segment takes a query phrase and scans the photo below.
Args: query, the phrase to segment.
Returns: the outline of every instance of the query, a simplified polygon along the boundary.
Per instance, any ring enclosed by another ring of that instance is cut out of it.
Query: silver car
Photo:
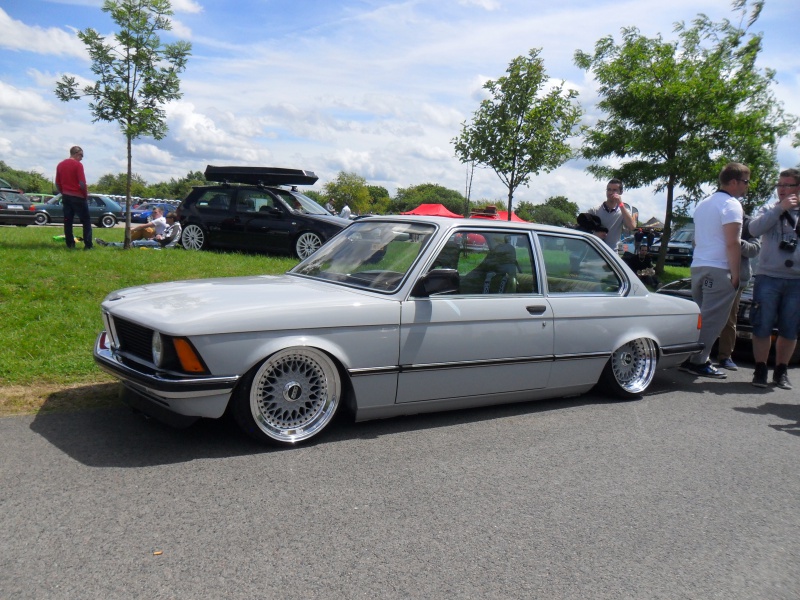
[[[365,218],[354,223],[285,275],[226,278],[153,284],[111,292],[101,305],[105,329],[98,337],[93,355],[99,366],[124,382],[124,400],[141,411],[176,425],[186,425],[200,417],[219,418],[228,411],[245,432],[259,440],[289,445],[314,437],[326,428],[342,408],[359,420],[576,395],[598,387],[613,398],[638,398],[651,385],[656,369],[675,366],[699,349],[699,310],[692,301],[650,292],[600,238],[573,230],[526,223],[398,216]]]

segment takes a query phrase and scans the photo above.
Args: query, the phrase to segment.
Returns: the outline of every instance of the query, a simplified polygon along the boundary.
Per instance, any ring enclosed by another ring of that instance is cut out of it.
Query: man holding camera
[[[776,363],[772,383],[782,389],[792,390],[788,377],[788,363],[795,349],[800,323],[800,252],[797,247],[800,234],[800,207],[797,200],[800,189],[800,169],[792,168],[781,171],[777,188],[778,201],[762,208],[758,215],[750,223],[750,231],[753,236],[760,236],[762,247],[756,272],[752,306],[750,318],[753,328],[752,346],[756,363],[752,384],[757,387],[767,387],[767,361],[771,345],[771,335],[773,327],[777,326],[778,332],[776,343]]]

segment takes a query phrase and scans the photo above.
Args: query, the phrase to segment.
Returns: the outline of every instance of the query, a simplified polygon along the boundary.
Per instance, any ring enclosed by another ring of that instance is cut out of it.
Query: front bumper
[[[101,342],[105,337],[104,331],[98,336],[93,353],[94,359],[100,368],[121,380],[127,390],[135,393],[139,398],[135,407],[157,418],[166,420],[159,415],[147,410],[147,406],[151,405],[159,412],[165,412],[195,418],[199,417],[218,418],[223,415],[240,375],[199,377],[179,376],[128,360],[110,348],[104,346]]]

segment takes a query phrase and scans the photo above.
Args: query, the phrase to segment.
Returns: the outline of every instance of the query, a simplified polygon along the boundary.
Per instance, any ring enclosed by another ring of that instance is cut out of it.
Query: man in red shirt
[[[83,150],[78,146],[73,146],[70,150],[70,157],[62,161],[57,165],[55,183],[58,192],[62,194],[62,202],[64,218],[64,231],[66,244],[69,249],[75,248],[75,240],[73,234],[73,219],[77,215],[83,227],[84,250],[92,249],[92,231],[87,199],[88,193],[82,160],[84,155]]]

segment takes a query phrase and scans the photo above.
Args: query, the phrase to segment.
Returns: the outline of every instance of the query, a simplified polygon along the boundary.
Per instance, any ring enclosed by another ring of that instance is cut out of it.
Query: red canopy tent
[[[421,204],[413,210],[400,213],[404,215],[440,216],[454,218],[461,218],[463,215],[456,214],[447,209],[446,207],[441,204]]]

